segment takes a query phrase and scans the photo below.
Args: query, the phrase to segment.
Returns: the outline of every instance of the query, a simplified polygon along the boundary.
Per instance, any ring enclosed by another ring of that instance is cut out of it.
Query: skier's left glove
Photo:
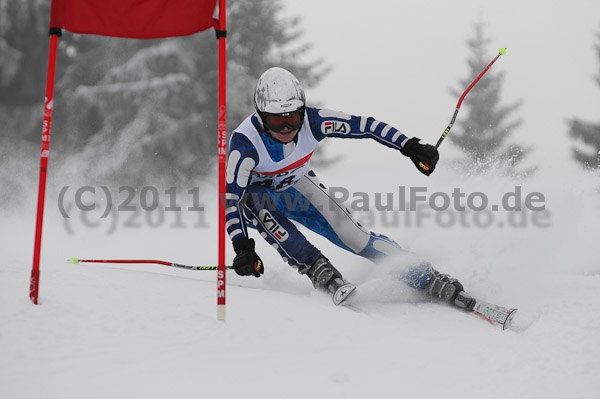
[[[435,170],[435,167],[439,159],[439,152],[433,145],[427,144],[419,144],[420,138],[412,137],[414,138],[409,139],[400,150],[402,154],[410,158],[420,172],[428,176]]]
[[[260,277],[264,272],[264,266],[261,259],[256,253],[254,249],[255,247],[255,242],[252,238],[242,237],[235,241],[233,244],[236,255],[233,262],[233,268],[238,275],[245,276],[253,275],[256,277]]]

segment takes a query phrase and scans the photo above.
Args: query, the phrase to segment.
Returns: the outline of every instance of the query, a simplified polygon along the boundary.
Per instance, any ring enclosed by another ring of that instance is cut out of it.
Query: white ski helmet
[[[275,114],[279,115],[288,114],[304,109],[305,105],[305,93],[298,79],[291,73],[285,69],[278,67],[272,67],[263,73],[258,80],[254,95],[254,103],[257,112],[262,119],[262,114]]]

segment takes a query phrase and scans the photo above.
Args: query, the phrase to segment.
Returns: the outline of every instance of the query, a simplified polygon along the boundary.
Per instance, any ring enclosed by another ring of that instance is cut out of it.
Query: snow
[[[600,387],[600,347],[596,336],[600,328],[600,267],[594,253],[598,235],[598,178],[575,169],[561,173],[543,171],[528,181],[516,182],[501,176],[461,176],[442,164],[430,178],[423,178],[408,161],[387,148],[366,170],[351,158],[318,173],[324,183],[354,190],[396,192],[396,185],[427,186],[430,193],[460,187],[465,193],[480,191],[495,199],[518,184],[524,192],[544,192],[548,214],[547,227],[465,227],[458,224],[444,229],[427,220],[420,226],[375,225],[372,230],[394,237],[404,247],[431,261],[437,269],[458,277],[473,295],[500,305],[520,308],[512,331],[503,331],[470,314],[424,300],[394,278],[398,266],[377,266],[342,251],[312,233],[306,233],[359,289],[350,308],[335,307],[327,295],[314,291],[308,280],[291,269],[255,234],[267,271],[261,279],[227,274],[227,322],[217,322],[215,272],[178,270],[159,265],[108,265],[65,262],[72,256],[83,258],[152,258],[187,264],[213,264],[216,258],[216,220],[210,194],[202,198],[208,212],[204,228],[142,227],[135,229],[118,228],[110,235],[107,228],[83,228],[71,219],[72,235],[56,208],[57,194],[51,188],[46,209],[39,306],[32,305],[27,297],[34,232],[34,204],[25,204],[23,212],[2,212],[0,272],[0,398],[71,398],[258,397],[267,398],[346,397],[350,398],[404,396],[460,398],[535,398],[595,398]],[[367,175],[374,169],[388,175],[388,185]],[[379,166],[398,161],[402,176]],[[208,182],[203,192],[214,193],[214,183]]]

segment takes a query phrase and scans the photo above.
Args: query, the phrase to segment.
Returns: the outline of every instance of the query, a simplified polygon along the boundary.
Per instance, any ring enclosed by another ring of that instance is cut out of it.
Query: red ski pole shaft
[[[158,260],[136,259],[132,260],[118,259],[109,259],[105,260],[101,259],[79,259],[73,256],[69,261],[74,264],[86,262],[87,263],[100,263],[123,264],[158,264],[177,268],[181,268],[189,270],[217,270],[218,266],[189,265],[185,265],[172,262]],[[232,266],[224,266],[228,269],[232,269]]]
[[[455,109],[453,116],[450,123],[445,130],[442,135],[439,139],[435,147],[438,148],[449,132],[454,124],[455,121],[463,101],[466,96],[469,92],[479,81],[483,76],[490,68],[500,56],[506,54],[506,48],[500,48],[499,52],[496,56],[486,67],[473,81],[467,88],[460,97]]]

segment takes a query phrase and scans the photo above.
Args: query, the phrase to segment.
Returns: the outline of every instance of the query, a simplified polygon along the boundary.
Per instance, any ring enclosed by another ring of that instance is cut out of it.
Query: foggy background
[[[217,42],[213,31],[167,40],[128,40],[63,33],[59,49],[41,260],[40,306],[31,305],[28,297],[33,243],[48,46],[49,0],[0,0],[0,396],[10,398],[197,397],[199,393],[231,397],[258,392],[265,398],[390,396],[505,397],[508,389],[517,397],[596,398],[599,387],[600,269],[596,250],[600,229],[600,159],[600,1],[545,2],[533,1],[293,1],[253,0],[228,2],[228,133],[253,111],[252,94],[257,77],[274,64],[290,69],[305,85],[308,104],[376,118],[434,145],[449,123],[460,93],[502,47],[509,48],[468,95],[451,132],[440,148],[441,158],[433,175],[424,177],[406,157],[371,140],[323,140],[311,164],[325,186],[347,190],[353,215],[366,227],[390,237],[440,270],[459,279],[473,296],[501,305],[519,308],[514,331],[499,331],[473,316],[423,300],[396,279],[399,264],[376,266],[303,229],[307,236],[357,288],[356,310],[336,307],[251,230],[267,272],[259,280],[227,273],[227,324],[216,322],[215,272],[190,272],[157,265],[100,265],[67,263],[66,258],[141,258],[208,266],[217,261]],[[543,211],[435,211],[425,205],[417,211],[398,211],[399,187],[426,189],[428,194],[483,193],[496,206],[507,193],[542,194]],[[394,211],[376,211],[375,198],[394,196]],[[359,192],[370,198],[368,211],[353,194]],[[228,243],[227,263],[234,258]]]
[[[475,100],[486,80],[502,74],[497,107],[516,105],[516,110],[504,120],[521,122],[510,134],[510,142],[530,150],[522,160],[522,169],[534,168],[543,173],[577,173],[585,170],[573,160],[573,146],[590,155],[600,150],[569,135],[570,121],[575,118],[597,129],[598,119],[600,61],[596,49],[600,27],[600,5],[595,1],[555,2],[540,7],[535,1],[510,1],[482,5],[476,1],[430,2],[320,2],[310,0],[302,3],[290,1],[230,1],[229,34],[228,126],[230,131],[253,110],[251,99],[256,78],[269,66],[280,65],[290,68],[306,86],[308,104],[336,109],[354,114],[372,116],[426,142],[435,143],[451,119],[458,98],[478,69],[466,64],[473,53],[466,42],[475,36],[475,24],[481,25],[486,41],[480,56],[485,66],[502,46],[509,49],[466,98],[450,137],[460,135],[461,124],[468,123],[470,100]],[[213,179],[216,148],[216,40],[209,30],[190,38],[138,41],[63,33],[59,50],[49,172],[50,182],[84,179],[86,184],[109,183],[140,187],[145,184],[185,186],[198,180]],[[24,205],[35,196],[48,45],[47,26],[49,11],[46,2],[33,0],[3,1],[0,22],[0,139],[1,151],[0,196],[3,207]],[[372,167],[387,167],[398,162],[397,155],[373,143],[361,142],[361,156]],[[343,159],[356,150],[351,140],[325,141],[316,163]],[[465,157],[465,150],[447,140],[442,144],[440,167]],[[57,185],[49,184],[50,194]]]
[[[581,0],[570,3],[550,2],[543,4],[530,0],[481,3],[477,1],[434,2],[405,1],[398,3],[379,1],[309,2],[289,2],[288,9],[302,16],[307,39],[314,43],[313,53],[323,55],[335,68],[316,89],[308,91],[308,98],[322,100],[324,106],[342,109],[350,113],[365,113],[387,121],[407,133],[435,143],[449,122],[459,96],[450,96],[449,87],[462,91],[467,87],[458,85],[458,80],[467,77],[469,49],[466,42],[473,36],[474,24],[481,21],[490,40],[485,59],[491,61],[500,46],[508,49],[507,55],[500,58],[488,73],[505,72],[502,94],[503,102],[523,101],[518,113],[523,119],[523,125],[513,135],[522,144],[535,146],[534,162],[557,173],[572,166],[570,146],[574,143],[568,138],[566,120],[575,117],[599,123],[600,90],[597,81],[600,71],[597,49],[600,26],[600,3],[592,0]],[[442,147],[442,158],[456,154],[447,142]],[[466,104],[462,105],[458,121],[464,120]],[[477,85],[465,101],[477,90]]]
[[[370,140],[324,140],[312,162],[324,184],[371,195],[371,210],[354,214],[368,227],[429,253],[438,251],[418,239],[443,225],[434,217],[420,224],[399,223],[399,214],[373,213],[374,194],[397,193],[399,186],[427,188],[428,193],[483,192],[493,205],[518,185],[524,194],[539,192],[544,195],[544,228],[528,225],[535,234],[546,234],[555,242],[584,244],[597,228],[577,226],[577,216],[593,222],[599,201],[600,101],[600,5],[593,1],[539,5],[532,1],[510,1],[483,5],[475,1],[439,2],[304,2],[266,1],[230,1],[228,7],[228,134],[253,110],[252,97],[256,79],[267,68],[276,64],[290,69],[304,83],[309,106],[321,106],[358,115],[372,116],[426,142],[435,143],[450,121],[460,94],[502,47],[508,48],[466,98],[451,132],[440,148],[441,158],[435,173],[427,178],[418,173],[405,157]],[[212,232],[210,242],[216,243],[216,172],[217,42],[211,30],[188,37],[159,40],[132,40],[63,33],[59,47],[47,191],[43,254],[64,257],[45,242],[56,239],[69,248],[88,240],[94,229],[103,233],[95,245],[100,254],[113,247],[113,233],[161,228],[161,238],[185,226],[192,244],[200,228]],[[35,0],[0,0],[0,199],[3,237],[19,243],[5,248],[18,257],[30,258],[35,220],[43,102],[47,69],[49,3]],[[507,213],[478,227],[451,224],[466,237],[494,228],[517,232],[505,229]],[[177,253],[214,262],[216,250],[172,251],[165,237],[163,245],[155,248],[162,257]],[[593,265],[591,248],[575,251]],[[97,206],[94,212],[82,211],[76,200]],[[77,189],[96,189],[82,193],[77,199]]]

